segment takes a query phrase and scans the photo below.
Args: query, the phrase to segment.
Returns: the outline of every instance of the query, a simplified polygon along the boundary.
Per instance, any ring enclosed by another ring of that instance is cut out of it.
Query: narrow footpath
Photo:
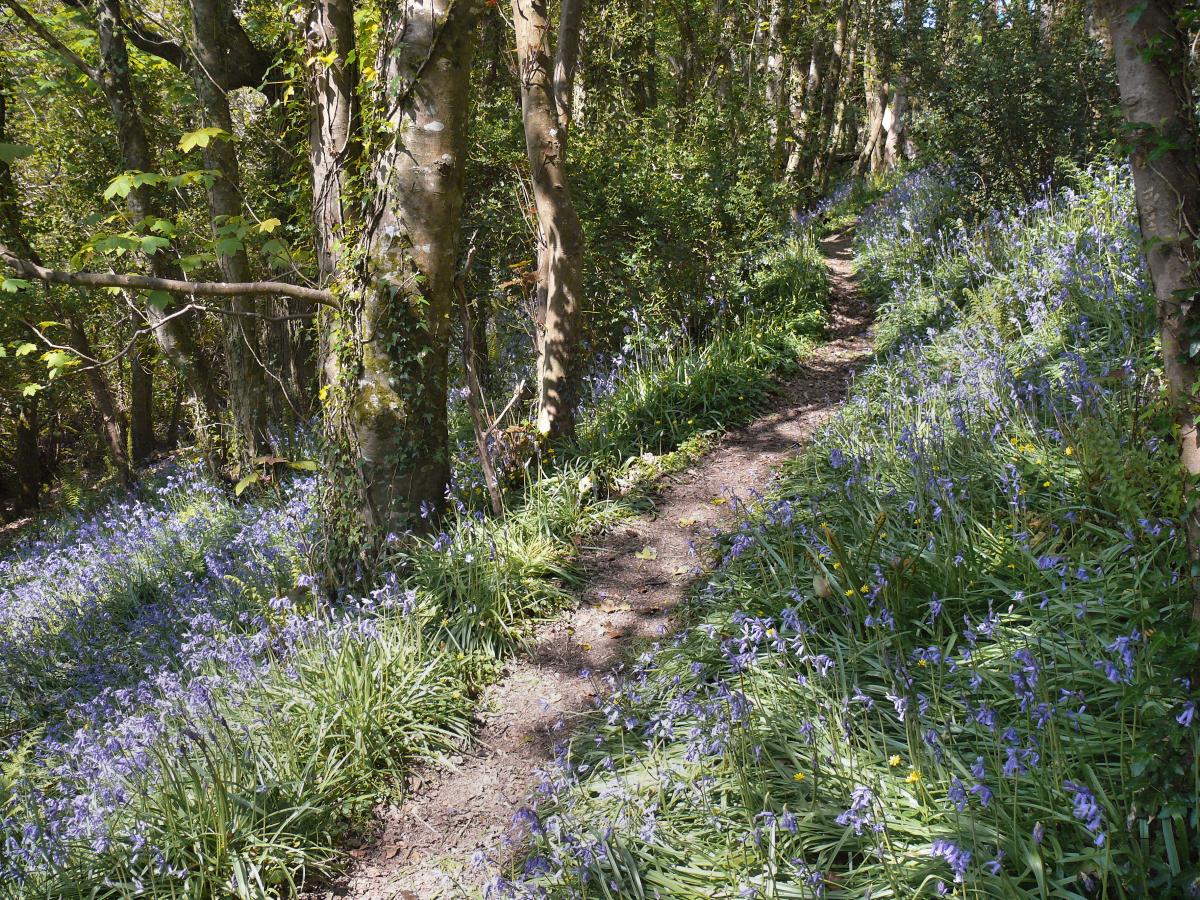
[[[550,763],[553,747],[590,711],[605,674],[618,665],[631,645],[669,630],[671,614],[703,571],[711,535],[731,525],[737,501],[748,502],[768,485],[772,470],[801,447],[844,399],[850,376],[871,355],[870,314],[854,283],[851,235],[845,232],[821,243],[833,288],[829,339],[805,360],[803,369],[781,387],[770,412],[745,428],[728,434],[695,467],[664,480],[655,510],[596,537],[582,552],[586,579],[578,608],[539,628],[526,655],[509,661],[503,678],[484,693],[476,742],[451,761],[454,769],[425,769],[413,775],[405,802],[382,811],[379,836],[370,845],[352,851],[356,864],[326,897],[349,897],[358,900],[422,900],[457,896],[480,886],[487,872],[480,860],[499,857],[513,817],[537,786],[537,771]]]

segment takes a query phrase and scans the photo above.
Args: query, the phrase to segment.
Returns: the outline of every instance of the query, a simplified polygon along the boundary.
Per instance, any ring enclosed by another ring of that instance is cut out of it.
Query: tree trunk
[[[312,203],[320,286],[329,287],[345,249],[348,182],[359,162],[362,147],[356,133],[360,117],[358,90],[359,73],[353,18],[354,0],[314,0],[309,13],[306,32],[306,51],[310,59],[316,60],[309,68],[307,87],[309,95],[309,159],[312,182]],[[337,382],[337,357],[323,340],[320,354],[324,381],[331,385]]]
[[[825,178],[824,164],[829,155],[833,129],[835,112],[840,91],[849,19],[849,0],[840,0],[835,25],[835,33],[824,83],[818,119],[818,134],[812,150],[813,177],[818,186],[823,186]]]
[[[99,0],[97,11],[97,28],[99,51],[99,84],[108,104],[118,135],[122,165],[126,171],[154,172],[155,162],[130,81],[128,53],[121,25],[119,0]],[[168,318],[173,308],[147,303],[143,309],[163,357],[182,375],[198,415],[207,423],[219,421],[220,403],[208,363],[197,350],[188,317]],[[166,217],[150,185],[131,189],[126,200],[130,218],[135,222]],[[150,254],[149,263],[153,276],[163,278],[179,278],[181,273],[165,252]]]
[[[345,271],[350,282],[339,326],[328,338],[337,358],[338,384],[329,410],[331,431],[352,445],[361,494],[362,515],[368,526],[381,532],[428,528],[429,513],[442,509],[449,478],[447,420],[447,360],[463,192],[471,60],[481,4],[472,0],[407,0],[399,9],[389,8],[381,24],[377,67],[381,76],[380,104],[385,111],[382,133],[393,136],[372,161],[371,188],[360,263]]]
[[[130,386],[129,425],[131,461],[136,465],[144,464],[149,460],[155,449],[154,418],[153,412],[154,396],[153,363],[149,350],[138,342],[131,351],[129,358],[131,378]]]
[[[1193,597],[1192,619],[1200,621],[1200,443],[1197,430],[1200,403],[1196,398],[1198,363],[1194,348],[1200,340],[1200,308],[1197,304],[1197,228],[1200,221],[1200,166],[1197,159],[1197,131],[1188,80],[1188,50],[1177,20],[1181,4],[1165,0],[1110,0],[1106,9],[1114,49],[1121,101],[1134,143],[1130,158],[1145,252],[1158,304],[1164,369],[1178,433],[1186,506],[1186,532]]]
[[[880,70],[880,58],[868,35],[863,52],[863,75],[866,113],[865,140],[854,167],[854,175],[861,174],[864,170],[872,174],[878,172],[882,163],[885,137],[884,126],[884,115],[888,93],[887,86]]]
[[[242,216],[239,160],[231,138],[233,127],[230,106],[223,85],[233,78],[225,70],[229,50],[224,39],[227,10],[223,8],[224,0],[191,0],[192,50],[196,59],[189,69],[199,104],[201,125],[222,129],[228,137],[214,137],[203,150],[205,168],[217,172],[207,192],[214,237],[217,243],[217,263],[224,281],[245,282],[252,280],[248,254],[234,234]],[[264,304],[256,297],[236,296],[227,301],[231,315],[225,318],[225,346],[230,406],[242,457],[253,457],[271,445],[269,414],[271,389],[261,362],[263,358],[255,316],[264,314]]]
[[[43,468],[38,439],[39,435],[39,404],[38,397],[22,398],[16,408],[15,432],[13,465],[17,481],[17,509],[23,511],[34,509],[39,502],[41,485],[43,480]]]
[[[120,477],[127,482],[131,474],[130,458],[127,450],[125,422],[119,410],[108,380],[102,369],[88,364],[83,371],[91,393],[103,442]],[[81,355],[94,358],[89,336],[77,317],[69,316],[66,321],[71,337],[71,343]]]
[[[552,80],[549,45],[549,24],[546,0],[513,0],[512,10],[516,36],[524,128],[539,223],[539,272],[544,279],[545,315],[539,370],[538,431],[553,440],[573,435],[580,377],[578,346],[581,329],[583,232],[570,195],[566,166],[570,107],[560,108],[554,99],[570,97],[578,42],[580,3],[569,0],[563,6],[555,74]]]
[[[771,0],[768,36],[769,43],[765,65],[765,98],[769,116],[769,137],[771,153],[778,168],[783,164],[782,138],[786,111],[786,90],[785,45],[790,12],[788,0]]]
[[[900,166],[905,154],[905,136],[907,124],[908,97],[906,76],[901,72],[897,77],[892,94],[883,118],[883,127],[887,134],[884,146],[883,163],[887,169],[894,170]]]

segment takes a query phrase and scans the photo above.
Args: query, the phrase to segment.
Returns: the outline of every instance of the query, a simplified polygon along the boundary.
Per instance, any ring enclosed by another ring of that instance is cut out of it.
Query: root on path
[[[703,549],[711,535],[730,523],[735,498],[745,500],[767,485],[773,469],[796,452],[843,401],[851,374],[871,354],[870,311],[855,289],[850,236],[844,233],[821,242],[833,290],[829,341],[816,349],[777,393],[770,412],[741,430],[729,433],[694,468],[666,479],[653,511],[600,536],[582,552],[586,581],[578,608],[538,629],[525,656],[509,661],[503,678],[485,692],[476,744],[451,761],[455,768],[419,772],[404,803],[383,811],[379,838],[370,846],[357,851],[354,869],[327,896],[374,900],[426,900],[479,888],[486,873],[477,861],[481,854],[500,855],[515,812],[525,805],[557,743],[590,711],[604,675],[620,662],[630,645],[666,632],[671,614],[701,573]]]

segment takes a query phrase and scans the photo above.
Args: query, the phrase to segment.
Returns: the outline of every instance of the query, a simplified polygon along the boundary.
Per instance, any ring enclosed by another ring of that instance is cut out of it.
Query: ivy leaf
[[[8,165],[17,159],[23,158],[31,155],[34,151],[33,146],[22,144],[0,142],[0,163]]]
[[[212,126],[185,133],[179,141],[178,147],[182,152],[186,153],[197,147],[207,148],[212,140],[227,140],[233,137],[230,133],[218,127]]]

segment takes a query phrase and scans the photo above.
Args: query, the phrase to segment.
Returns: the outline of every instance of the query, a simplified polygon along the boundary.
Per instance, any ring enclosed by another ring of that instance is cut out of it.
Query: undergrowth
[[[631,332],[626,354],[604,378],[597,375],[579,446],[532,460],[503,517],[490,517],[460,501],[441,532],[397,548],[394,571],[378,583],[348,586],[336,602],[313,590],[319,528],[314,506],[318,477],[297,477],[242,503],[189,464],[170,469],[136,491],[49,523],[14,545],[0,564],[0,897],[286,897],[329,876],[344,862],[338,840],[382,798],[398,793],[408,765],[448,753],[466,738],[478,693],[533,625],[570,601],[578,575],[574,560],[579,538],[629,513],[646,481],[693,458],[719,430],[750,418],[819,333],[826,295],[823,269],[811,232],[799,232],[752,263],[713,315],[703,337],[684,342]]]
[[[861,276],[881,303],[882,359],[855,382],[850,402],[783,474],[776,493],[722,541],[720,566],[693,600],[686,629],[646,652],[605,691],[596,723],[564,746],[543,781],[541,803],[517,817],[530,839],[528,853],[489,884],[489,896],[626,898],[1003,897],[1195,896],[1200,855],[1194,631],[1188,625],[1178,479],[1156,341],[1152,294],[1144,280],[1130,186],[1116,168],[1099,166],[1038,203],[969,228],[956,220],[954,184],[936,173],[915,172],[863,217],[857,240]]]

